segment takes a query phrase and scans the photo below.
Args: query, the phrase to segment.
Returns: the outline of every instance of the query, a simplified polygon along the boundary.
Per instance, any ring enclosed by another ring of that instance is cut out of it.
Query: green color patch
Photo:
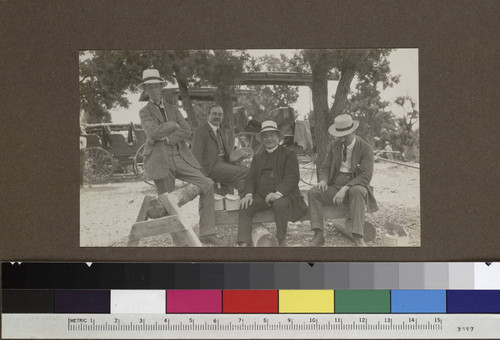
[[[335,313],[390,313],[390,290],[335,290]]]

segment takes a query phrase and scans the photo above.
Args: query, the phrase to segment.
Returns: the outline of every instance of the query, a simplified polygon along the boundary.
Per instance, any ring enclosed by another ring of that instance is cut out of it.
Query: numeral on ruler
[[[34,334],[39,338],[51,338],[70,339],[87,338],[91,339],[104,338],[115,339],[152,337],[161,339],[176,338],[248,338],[250,330],[252,338],[338,338],[352,337],[377,338],[413,338],[417,337],[432,338],[452,338],[466,335],[469,338],[497,338],[500,333],[500,314],[447,314],[439,315],[371,314],[345,315],[305,314],[269,314],[265,315],[253,314],[232,314],[202,315],[198,314],[146,315],[109,315],[87,314],[75,315],[53,314],[2,314],[2,338],[26,338]]]

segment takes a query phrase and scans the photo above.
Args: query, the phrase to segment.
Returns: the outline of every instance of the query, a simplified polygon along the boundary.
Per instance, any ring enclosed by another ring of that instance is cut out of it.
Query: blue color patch
[[[500,290],[447,290],[447,313],[500,313]]]
[[[446,313],[446,290],[391,290],[391,313]]]

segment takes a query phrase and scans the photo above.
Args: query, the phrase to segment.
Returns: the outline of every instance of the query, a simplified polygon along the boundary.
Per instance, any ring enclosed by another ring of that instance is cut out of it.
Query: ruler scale
[[[430,338],[434,339],[453,338],[500,338],[500,264],[467,263],[194,263],[2,263],[2,338],[79,339],[140,339],[211,338],[215,339],[274,338],[373,338]],[[396,276],[391,272],[391,268],[397,271]]]
[[[437,339],[452,338],[486,338],[497,339],[500,334],[500,315],[482,314],[414,314],[410,315],[394,314],[359,314],[353,315],[297,314],[276,315],[232,314],[210,315],[195,314],[155,315],[114,315],[84,314],[71,316],[54,314],[4,314],[2,318],[3,324],[3,338],[47,338],[70,339],[86,338],[91,339],[107,338],[111,339],[144,338],[174,339],[179,338],[235,338],[239,339],[252,338],[329,338],[333,339],[346,338],[433,338]]]

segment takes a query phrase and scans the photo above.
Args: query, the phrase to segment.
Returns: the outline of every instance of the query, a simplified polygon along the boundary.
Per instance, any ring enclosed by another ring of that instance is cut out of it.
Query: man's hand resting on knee
[[[333,203],[338,205],[343,204],[343,203],[345,196],[349,189],[349,187],[345,186],[341,188],[334,197],[333,199]]]
[[[247,194],[239,203],[239,208],[242,209],[247,209],[253,202],[253,195],[251,194]]]
[[[325,192],[328,188],[327,181],[325,180],[321,180],[320,182],[316,184],[316,187],[322,191]]]

